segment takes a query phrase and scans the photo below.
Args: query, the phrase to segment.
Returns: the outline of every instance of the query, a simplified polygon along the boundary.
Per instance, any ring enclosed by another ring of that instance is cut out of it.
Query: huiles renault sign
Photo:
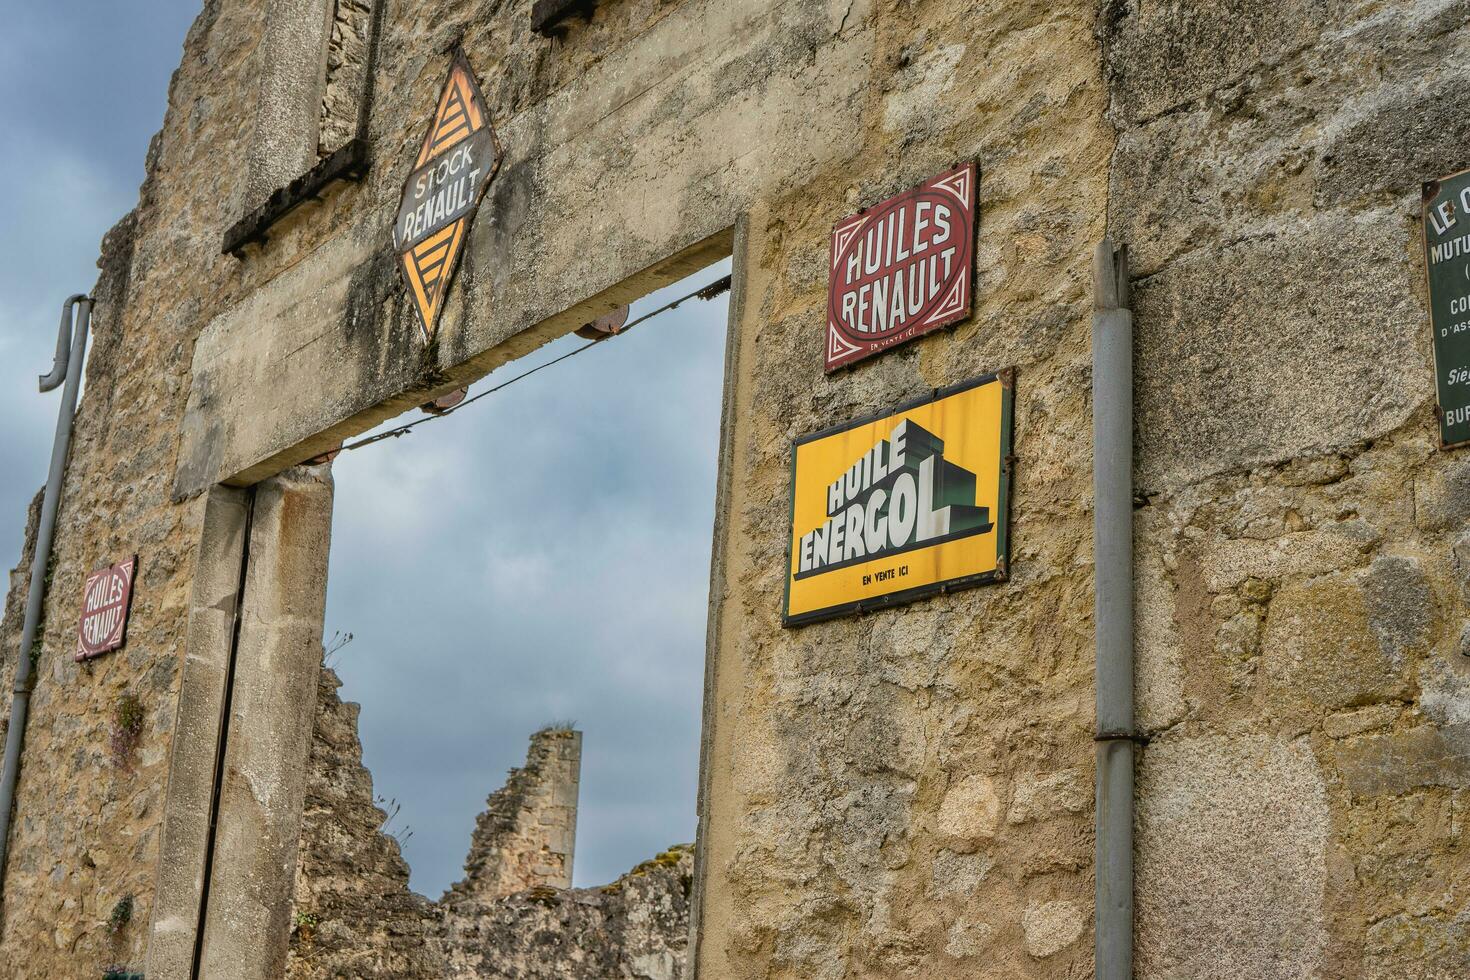
[[[125,641],[137,557],[133,556],[123,561],[90,573],[84,583],[81,615],[79,619],[75,660],[82,661],[118,649]]]
[[[825,369],[830,372],[964,319],[971,313],[975,230],[977,167],[972,161],[937,176],[912,189],[845,218],[833,228],[831,240]]]
[[[1007,576],[1008,508],[1012,391],[1011,375],[1006,372],[962,383],[874,418],[858,420],[796,440],[793,457],[792,523],[784,621],[788,626],[873,609],[940,592],[1002,579]]]
[[[476,79],[463,53],[456,52],[432,122],[405,185],[393,232],[395,248],[426,340],[432,339],[474,213],[500,163],[500,152],[491,121]]]

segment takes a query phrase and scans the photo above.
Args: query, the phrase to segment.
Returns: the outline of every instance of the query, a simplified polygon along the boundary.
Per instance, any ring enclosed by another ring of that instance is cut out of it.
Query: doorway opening
[[[432,901],[466,877],[467,854],[510,770],[568,764],[567,751],[544,749],[549,736],[580,731],[580,800],[573,785],[571,885],[602,886],[649,858],[694,839],[709,574],[729,297],[693,298],[640,324],[638,318],[731,273],[728,259],[632,304],[628,330],[402,437],[341,454],[333,464],[335,495],[325,634],[326,663],[342,681],[341,699],[362,705],[357,728],[385,833],[395,838],[410,868],[412,890]],[[588,344],[571,334],[498,370],[469,389],[472,397]],[[417,412],[381,427],[384,432],[421,417]],[[543,732],[527,758],[527,738]]]

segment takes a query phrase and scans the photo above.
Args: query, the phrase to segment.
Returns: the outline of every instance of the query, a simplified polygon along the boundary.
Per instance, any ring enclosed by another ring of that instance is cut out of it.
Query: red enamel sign
[[[120,563],[95,571],[88,575],[85,582],[75,659],[81,661],[119,648],[124,642],[134,576],[137,560],[135,556]]]
[[[843,220],[832,228],[825,369],[829,372],[968,317],[971,311],[975,229],[977,167],[972,161]]]

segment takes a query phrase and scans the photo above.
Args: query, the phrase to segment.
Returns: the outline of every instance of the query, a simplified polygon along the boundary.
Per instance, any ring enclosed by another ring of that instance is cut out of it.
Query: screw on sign
[[[133,556],[125,561],[93,572],[87,576],[84,588],[75,659],[81,661],[118,649],[124,643],[137,557]]]
[[[978,169],[971,161],[838,222],[833,228],[830,254],[828,316],[825,369],[829,372],[967,318],[971,312]]]

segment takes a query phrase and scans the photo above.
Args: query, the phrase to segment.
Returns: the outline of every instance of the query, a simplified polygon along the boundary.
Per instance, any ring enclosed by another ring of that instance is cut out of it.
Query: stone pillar
[[[205,876],[217,758],[234,635],[246,535],[248,531],[251,491],[219,485],[208,491],[185,636],[185,654],[177,705],[145,975],[154,980],[189,980],[192,973]]]
[[[239,980],[275,980],[284,974],[291,926],[291,902],[321,664],[321,647],[333,490],[327,468],[299,467],[264,481],[256,487],[228,721],[228,728],[205,913],[200,977]]]
[[[571,887],[580,775],[581,733],[565,728],[552,727],[533,734],[525,768],[512,770],[504,787],[491,794],[477,822],[465,864],[466,878],[453,886],[447,898],[487,901],[534,887],[567,888]]]

